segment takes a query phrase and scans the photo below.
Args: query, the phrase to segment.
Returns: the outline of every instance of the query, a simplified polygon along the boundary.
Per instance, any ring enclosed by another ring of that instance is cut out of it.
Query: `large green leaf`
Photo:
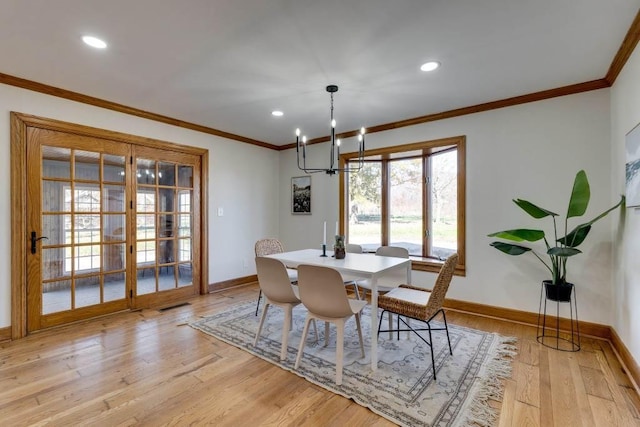
[[[514,229],[512,230],[507,230],[494,233],[488,235],[488,237],[495,237],[518,242],[523,241],[528,241],[532,242],[537,241],[544,238],[545,234],[543,230],[520,229]]]
[[[621,195],[621,200],[617,204],[588,222],[577,226],[568,234],[564,237],[558,240],[558,242],[566,246],[573,247],[577,247],[583,242],[590,231],[592,224],[606,216],[610,212],[614,210],[620,206],[625,202],[625,197]]]
[[[533,217],[537,219],[543,218],[547,216],[557,216],[559,215],[543,208],[538,207],[532,203],[522,199],[514,199],[513,201],[521,208],[526,212]]]
[[[576,247],[580,245],[585,239],[589,232],[591,228],[591,224],[582,224],[578,226],[564,237],[558,240],[559,243],[565,246],[572,247]]]
[[[590,198],[590,186],[586,174],[584,170],[580,170],[576,175],[568,208],[567,214],[567,218],[582,216],[585,212],[588,206]]]
[[[569,247],[551,247],[547,252],[547,254],[554,256],[563,257],[568,257],[576,255],[580,253],[581,253],[581,251],[577,249]]]
[[[620,200],[617,204],[601,214],[596,217],[592,220],[585,224],[586,225],[590,225],[594,223],[600,219],[604,217],[610,212],[614,210],[623,204],[626,200],[624,195],[622,195]]]
[[[532,250],[526,247],[500,242],[492,242],[490,245],[503,252],[510,255],[520,255]]]

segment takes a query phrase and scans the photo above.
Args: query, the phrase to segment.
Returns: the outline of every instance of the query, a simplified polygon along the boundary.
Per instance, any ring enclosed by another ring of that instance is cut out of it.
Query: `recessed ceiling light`
[[[283,116],[285,114],[281,111],[279,110],[275,110],[270,113],[274,116],[279,117]]]
[[[436,61],[430,61],[425,63],[419,68],[423,71],[427,72],[432,71],[436,69],[440,66],[440,63]]]
[[[107,43],[102,40],[92,36],[83,36],[82,39],[84,43],[92,47],[99,49],[103,49],[107,47]]]

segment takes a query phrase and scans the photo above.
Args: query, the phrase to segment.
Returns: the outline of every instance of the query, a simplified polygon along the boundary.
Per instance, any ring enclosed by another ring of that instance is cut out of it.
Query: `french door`
[[[200,228],[200,158],[196,155],[139,146],[118,141],[54,130],[29,127],[26,134],[27,196],[27,330],[31,331],[127,309],[172,303],[199,292],[200,263],[192,255],[198,253]]]

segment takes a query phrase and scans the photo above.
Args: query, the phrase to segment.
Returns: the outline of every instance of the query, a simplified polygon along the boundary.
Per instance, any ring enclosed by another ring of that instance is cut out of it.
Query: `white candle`
[[[336,221],[335,226],[335,235],[337,236],[339,234],[338,225],[338,221]]]
[[[326,245],[326,221],[324,221],[323,230],[323,244]]]

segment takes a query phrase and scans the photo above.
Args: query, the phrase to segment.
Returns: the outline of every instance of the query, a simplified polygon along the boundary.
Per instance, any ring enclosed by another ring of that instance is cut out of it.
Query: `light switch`
[[[217,211],[217,215],[220,217],[222,217],[224,215],[224,211],[222,207],[219,207]]]

